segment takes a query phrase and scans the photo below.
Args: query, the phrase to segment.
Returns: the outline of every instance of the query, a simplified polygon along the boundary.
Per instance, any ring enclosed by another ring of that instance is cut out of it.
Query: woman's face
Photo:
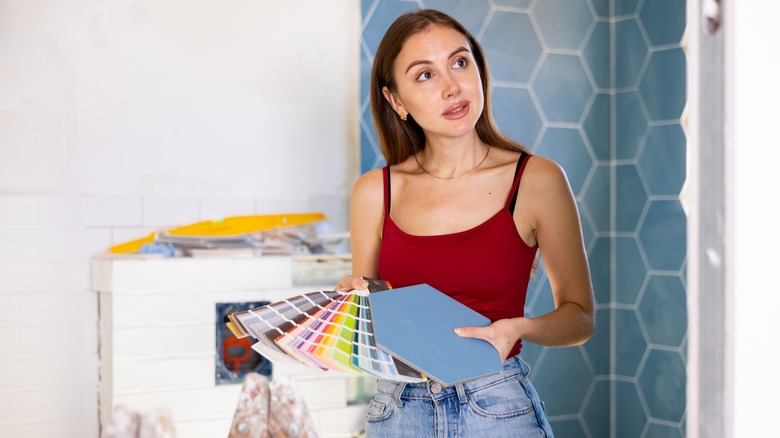
[[[385,86],[384,95],[399,114],[409,113],[425,132],[426,136],[459,137],[472,132],[483,110],[484,102],[480,75],[468,41],[464,35],[449,27],[435,25],[426,30],[414,35],[406,41],[394,64],[394,76],[398,90],[392,94]]]

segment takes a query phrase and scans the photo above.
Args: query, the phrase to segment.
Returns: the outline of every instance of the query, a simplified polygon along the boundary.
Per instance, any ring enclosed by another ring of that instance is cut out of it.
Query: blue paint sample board
[[[460,337],[453,332],[454,328],[464,326],[486,326],[490,324],[489,319],[427,284],[422,284],[369,294],[376,345],[430,378],[446,386],[453,385],[500,372],[503,368],[498,352],[491,344],[484,340]]]

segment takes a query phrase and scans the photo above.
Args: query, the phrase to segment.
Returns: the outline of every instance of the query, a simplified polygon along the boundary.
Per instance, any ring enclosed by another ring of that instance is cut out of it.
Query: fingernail
[[[462,335],[462,330],[459,328],[455,328],[454,331],[457,335]]]

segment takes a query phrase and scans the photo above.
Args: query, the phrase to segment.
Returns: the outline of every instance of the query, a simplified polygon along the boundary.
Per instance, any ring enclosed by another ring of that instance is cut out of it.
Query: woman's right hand
[[[335,290],[343,292],[346,292],[357,289],[365,289],[369,286],[368,282],[360,277],[354,276],[345,276],[341,278],[336,286]]]

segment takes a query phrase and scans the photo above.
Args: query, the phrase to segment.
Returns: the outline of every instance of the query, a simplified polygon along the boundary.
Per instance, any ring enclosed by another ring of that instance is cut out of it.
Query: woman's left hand
[[[518,324],[523,318],[513,318],[511,319],[504,319],[498,320],[488,326],[483,327],[469,326],[460,327],[455,329],[455,333],[460,336],[465,337],[482,339],[490,343],[498,352],[503,363],[519,338],[518,333]]]

